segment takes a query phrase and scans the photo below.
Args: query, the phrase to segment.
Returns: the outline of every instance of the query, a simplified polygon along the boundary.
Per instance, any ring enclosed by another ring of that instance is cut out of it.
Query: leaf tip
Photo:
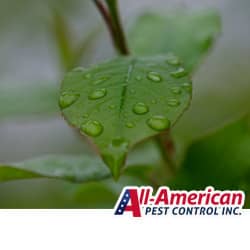
[[[126,160],[126,158],[128,151],[128,145],[129,145],[127,141],[121,138],[116,139],[112,140],[111,144],[108,145],[102,153],[102,157],[104,162],[106,163],[110,170],[114,179],[117,181],[118,180],[120,176],[124,165]]]

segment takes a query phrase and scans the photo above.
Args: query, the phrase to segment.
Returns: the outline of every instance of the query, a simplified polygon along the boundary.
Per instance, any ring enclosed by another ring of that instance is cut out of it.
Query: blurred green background
[[[56,94],[63,76],[63,69],[58,54],[57,46],[55,40],[53,15],[55,8],[66,19],[72,31],[72,41],[75,46],[82,40],[93,34],[86,46],[86,50],[79,64],[85,66],[107,59],[115,55],[107,32],[99,14],[90,0],[46,0],[42,1],[34,0],[0,0],[0,92],[1,104],[9,103],[0,107],[0,163],[16,162],[42,155],[71,153],[76,154],[84,152],[89,154],[93,153],[89,146],[67,125],[58,112],[54,112],[53,108],[55,104],[47,94],[47,88],[52,89],[49,93],[52,97]],[[188,144],[208,133],[239,117],[250,110],[250,32],[249,28],[250,20],[250,0],[200,0],[157,0],[151,1],[147,0],[135,1],[120,1],[122,16],[127,30],[133,19],[144,10],[182,8],[195,9],[214,8],[218,9],[222,17],[222,33],[213,49],[194,76],[193,100],[190,108],[180,120],[174,129],[175,137],[181,141],[180,147]],[[72,184],[57,180],[25,180],[0,183],[0,208],[52,208],[109,207],[114,204],[116,198],[124,184],[135,184],[140,182],[124,176],[118,184],[110,180],[98,183],[80,184]],[[41,108],[51,111],[44,114],[34,111],[32,116],[26,115],[21,112],[17,115],[8,115],[15,112],[17,106],[28,105],[21,102],[20,95],[30,95],[33,91],[44,103],[45,107]],[[8,102],[10,94],[14,96],[16,101],[12,103]],[[98,201],[94,196],[99,196]]]

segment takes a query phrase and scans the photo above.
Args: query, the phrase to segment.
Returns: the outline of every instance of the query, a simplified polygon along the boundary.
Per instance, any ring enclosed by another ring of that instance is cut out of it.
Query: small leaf
[[[249,118],[246,117],[229,125],[212,134],[199,140],[191,145],[187,152],[186,158],[184,161],[182,171],[177,178],[172,180],[172,184],[175,188],[182,189],[182,188],[189,189],[202,189],[207,186],[211,185],[219,189],[225,190],[226,189],[242,189],[249,193],[250,173],[250,127]]]
[[[131,147],[138,142],[146,138],[157,134],[168,129],[174,124],[188,106],[191,98],[191,83],[187,76],[187,73],[181,65],[169,65],[167,56],[165,57],[143,58],[138,59],[131,57],[125,57],[116,59],[93,67],[87,70],[77,68],[66,76],[62,84],[60,101],[60,105],[64,115],[70,124],[80,129],[80,133],[90,136],[98,148],[106,164],[109,166],[114,177],[118,178],[125,161],[126,155]],[[65,107],[65,101],[72,100],[72,96],[76,97],[69,106]]]
[[[19,116],[34,115],[39,115],[52,114],[60,111],[57,104],[58,94],[58,88],[55,84],[49,83],[32,83],[26,84],[13,85],[9,84],[0,85],[0,120]]]
[[[133,52],[137,55],[148,55],[165,54],[170,51],[179,56],[184,62],[187,70],[192,71],[199,62],[203,55],[207,53],[208,49],[212,46],[213,42],[220,30],[220,18],[216,11],[210,10],[197,12],[177,11],[173,13],[167,13],[164,17],[154,13],[148,13],[139,17],[132,28],[129,35],[130,45]],[[171,63],[178,64],[179,60],[178,58],[173,58]]]
[[[26,161],[19,163],[9,165],[5,164],[0,165],[0,182],[20,179],[39,178],[52,178],[65,180],[75,182],[83,182],[96,181],[108,178],[110,175],[104,164],[99,160],[95,158],[86,155],[84,156],[47,156]]]

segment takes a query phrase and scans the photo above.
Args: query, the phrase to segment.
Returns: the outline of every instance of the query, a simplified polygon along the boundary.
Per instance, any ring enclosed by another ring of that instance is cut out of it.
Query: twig
[[[104,20],[109,31],[110,35],[111,36],[114,47],[120,52],[120,49],[118,43],[116,34],[116,30],[113,24],[112,19],[107,9],[101,1],[97,0],[93,0],[95,4],[102,16]]]

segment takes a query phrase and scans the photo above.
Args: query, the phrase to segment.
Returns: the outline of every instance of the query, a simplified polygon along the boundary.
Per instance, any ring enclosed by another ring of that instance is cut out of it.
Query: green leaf
[[[138,142],[146,138],[157,134],[170,128],[187,108],[191,98],[191,84],[186,72],[179,63],[173,65],[172,57],[165,57],[143,58],[124,57],[116,59],[85,70],[78,68],[67,74],[62,84],[60,100],[60,106],[68,122],[75,127],[80,129],[81,133],[90,136],[98,148],[106,164],[109,166],[114,177],[118,178],[125,161],[126,155],[131,147]]]
[[[130,46],[133,52],[137,55],[148,55],[165,54],[169,52],[172,52],[180,57],[183,61],[187,70],[192,71],[199,62],[203,55],[206,54],[220,30],[220,18],[217,12],[212,10],[208,10],[196,12],[180,11],[170,12],[163,16],[153,13],[146,13],[138,18],[132,28],[129,34]]]
[[[0,182],[20,179],[39,178],[52,178],[82,183],[83,182],[96,181],[104,179],[110,177],[109,171],[107,170],[105,166],[100,160],[86,155],[84,156],[53,156],[47,156],[26,161],[19,163],[9,165],[5,164],[0,165]]]
[[[58,96],[58,88],[55,84],[49,83],[42,83],[44,84],[36,83],[31,84],[7,85],[0,85],[0,120],[13,117],[29,115],[37,115],[52,114],[59,111],[57,102]]]
[[[229,125],[210,135],[199,140],[191,145],[187,152],[186,158],[184,162],[182,171],[172,183],[175,187],[179,188],[196,189],[201,189],[207,186],[211,185],[219,189],[240,189],[242,188],[246,191],[250,191],[250,136],[250,121],[248,117],[246,117]]]

